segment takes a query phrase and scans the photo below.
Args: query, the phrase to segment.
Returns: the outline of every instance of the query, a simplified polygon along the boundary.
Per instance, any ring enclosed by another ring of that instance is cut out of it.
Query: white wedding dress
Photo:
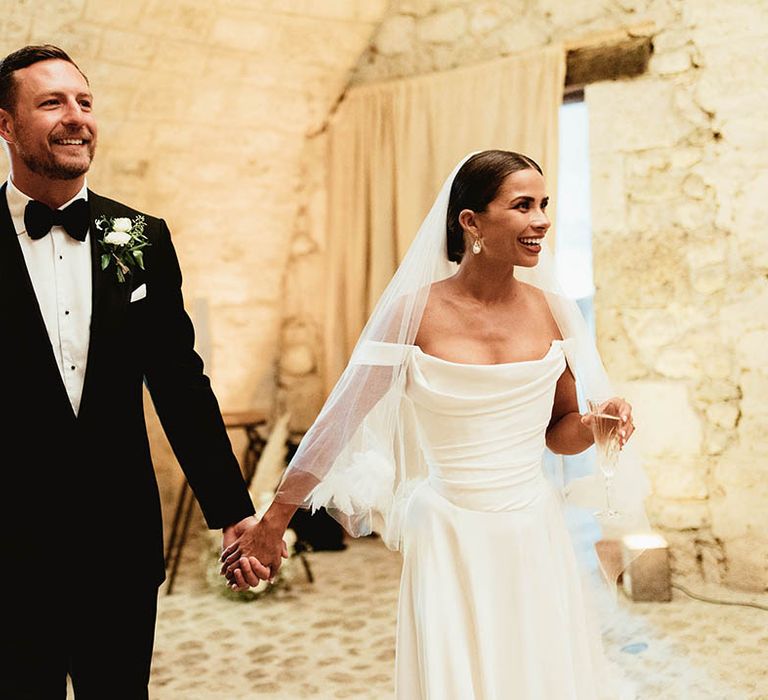
[[[543,471],[545,432],[551,416],[556,382],[567,366],[562,341],[554,341],[545,357],[531,361],[491,365],[458,364],[428,355],[415,346],[409,361],[406,394],[412,402],[429,475],[412,493],[403,518],[403,568],[398,611],[396,689],[398,700],[579,700],[620,697],[603,655],[599,633],[586,611],[579,569],[558,497]]]

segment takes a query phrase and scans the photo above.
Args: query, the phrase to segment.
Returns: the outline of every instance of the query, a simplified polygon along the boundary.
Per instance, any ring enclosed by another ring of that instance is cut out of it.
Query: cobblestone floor
[[[375,539],[351,540],[345,552],[313,552],[309,557],[316,582],[309,584],[297,560],[293,560],[293,584],[261,598],[246,598],[209,585],[212,556],[206,558],[207,534],[201,530],[190,540],[174,592],[167,596],[162,588],[150,695],[155,700],[211,700],[328,698],[381,699],[392,697],[395,622],[400,558]],[[634,603],[622,598],[605,635],[606,651],[638,685],[640,700],[768,700],[768,612],[746,607],[715,605],[693,600],[676,590],[671,603]],[[768,595],[755,596],[690,581],[684,585],[710,597],[768,603]]]

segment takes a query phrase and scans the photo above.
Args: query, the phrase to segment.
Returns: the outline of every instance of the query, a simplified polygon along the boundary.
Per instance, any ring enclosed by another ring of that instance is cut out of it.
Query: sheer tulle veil
[[[346,367],[317,418],[301,442],[279,485],[276,501],[317,509],[324,506],[354,537],[377,532],[389,548],[398,550],[401,540],[400,520],[411,491],[427,475],[414,424],[412,409],[405,391],[408,365],[431,284],[454,274],[459,267],[447,259],[446,218],[452,182],[459,169],[472,154],[466,155],[447,178],[395,274],[382,295],[361,334]],[[581,398],[607,399],[614,394],[592,337],[575,302],[561,294],[550,253],[544,250],[536,267],[514,270],[519,278],[544,290],[552,313],[564,339],[563,347]],[[602,537],[614,539],[624,534],[649,531],[644,505],[649,485],[630,444],[623,451],[614,481],[613,500],[622,517],[599,524]],[[605,493],[601,475],[593,473],[571,477],[557,458],[551,478],[565,505],[591,512],[605,506]],[[618,571],[602,571],[613,582]]]

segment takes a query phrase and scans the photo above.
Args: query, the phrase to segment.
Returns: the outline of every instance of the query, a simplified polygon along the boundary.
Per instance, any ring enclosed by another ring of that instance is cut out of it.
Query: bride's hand
[[[287,544],[281,539],[285,531],[271,526],[264,520],[258,521],[253,520],[239,535],[237,539],[225,549],[221,556],[222,566],[220,574],[225,575],[233,589],[242,591],[259,584],[260,580],[272,579],[278,572],[282,559],[288,557]]]
[[[612,415],[618,416],[621,422],[621,426],[619,430],[620,447],[624,447],[632,435],[635,431],[635,427],[632,414],[632,406],[627,401],[620,397],[612,397],[600,405],[600,411]],[[593,418],[590,413],[582,415],[581,422],[591,430]]]

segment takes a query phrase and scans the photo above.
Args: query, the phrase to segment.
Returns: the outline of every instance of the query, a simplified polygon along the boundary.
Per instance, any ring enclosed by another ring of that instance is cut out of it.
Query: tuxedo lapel
[[[56,395],[64,409],[74,419],[74,414],[65,389],[39,305],[7,204],[6,183],[0,189],[0,306],[6,331],[6,342],[19,343],[25,350],[22,361],[23,366],[10,368],[21,373],[34,373],[36,377],[45,379],[37,385],[51,387],[51,394]]]
[[[118,283],[113,262],[106,270],[101,270],[101,259],[102,249],[100,243],[101,233],[95,226],[95,220],[103,215],[108,218],[118,216],[120,212],[115,209],[115,203],[88,190],[88,198],[90,213],[90,237],[92,284],[92,306],[88,355],[82,396],[78,418],[87,417],[93,394],[98,388],[98,372],[100,353],[111,317],[118,317],[127,305],[130,292],[130,282]]]

